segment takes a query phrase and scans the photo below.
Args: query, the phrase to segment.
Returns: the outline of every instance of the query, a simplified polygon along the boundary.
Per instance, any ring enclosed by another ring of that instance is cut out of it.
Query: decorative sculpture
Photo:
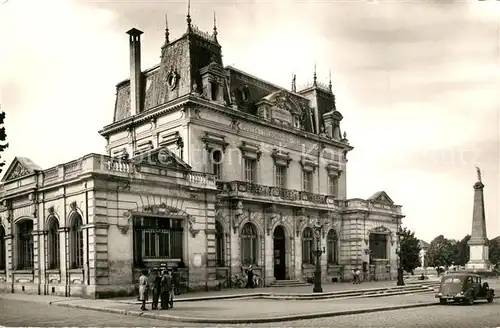
[[[476,166],[477,174],[477,176],[478,182],[482,183],[481,171],[479,167]]]

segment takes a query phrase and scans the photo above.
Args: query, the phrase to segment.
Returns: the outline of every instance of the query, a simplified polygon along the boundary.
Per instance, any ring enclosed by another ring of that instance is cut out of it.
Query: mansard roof
[[[5,173],[1,181],[3,182],[8,181],[25,176],[30,175],[42,170],[42,168],[30,159],[26,157],[15,157],[14,159]]]

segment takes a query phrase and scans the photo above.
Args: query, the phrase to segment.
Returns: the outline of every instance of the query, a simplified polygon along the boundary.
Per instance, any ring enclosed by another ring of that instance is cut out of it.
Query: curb
[[[411,304],[386,307],[370,308],[351,310],[335,311],[316,313],[311,313],[265,318],[249,318],[239,319],[237,318],[231,319],[199,318],[174,316],[162,313],[160,316],[154,313],[135,311],[130,311],[117,309],[101,308],[75,304],[67,304],[61,303],[53,305],[64,307],[91,310],[109,313],[136,316],[151,319],[189,323],[214,324],[238,324],[261,323],[268,323],[312,319],[359,314],[397,310],[415,308],[436,306],[440,303],[432,302],[427,303]]]
[[[335,311],[316,313],[310,313],[267,318],[222,319],[185,317],[174,316],[163,313],[159,314],[148,312],[97,307],[83,305],[63,303],[48,303],[51,305],[70,308],[74,308],[98,311],[101,312],[142,317],[151,319],[189,323],[214,324],[238,324],[261,323],[267,323],[291,321],[341,316],[398,310],[414,308],[437,306],[441,304],[434,301],[432,302],[382,307],[359,309],[353,310]],[[499,299],[500,296],[495,296],[495,299]]]
[[[303,300],[334,299],[344,297],[360,296],[375,297],[373,295],[387,296],[394,295],[399,295],[398,293],[421,291],[424,291],[424,288],[431,288],[436,286],[431,284],[427,285],[423,284],[413,284],[410,286],[401,286],[377,288],[354,290],[338,291],[334,292],[312,293],[278,293],[266,292],[242,294],[224,295],[206,296],[175,299],[175,302],[191,302],[217,300],[244,299],[251,299],[260,298],[282,300]],[[135,305],[142,303],[138,301],[116,301],[120,303]],[[145,304],[150,304],[153,302],[149,301]]]

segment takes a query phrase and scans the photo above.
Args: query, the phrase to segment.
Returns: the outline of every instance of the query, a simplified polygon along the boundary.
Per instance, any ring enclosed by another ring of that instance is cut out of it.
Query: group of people
[[[153,297],[152,304],[152,310],[158,310],[158,304],[160,301],[160,309],[166,309],[173,308],[173,296],[179,294],[179,283],[178,275],[172,275],[170,271],[166,270],[162,271],[158,269],[152,282],[150,284],[148,277],[148,270],[143,270],[139,280],[139,299],[141,302],[141,310],[146,312],[146,303],[148,299],[150,290],[152,290]]]

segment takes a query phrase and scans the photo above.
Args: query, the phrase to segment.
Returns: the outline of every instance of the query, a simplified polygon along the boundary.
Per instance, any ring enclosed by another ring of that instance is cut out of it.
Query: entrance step
[[[274,280],[270,285],[270,287],[289,287],[306,286],[310,286],[310,284],[300,280]]]

